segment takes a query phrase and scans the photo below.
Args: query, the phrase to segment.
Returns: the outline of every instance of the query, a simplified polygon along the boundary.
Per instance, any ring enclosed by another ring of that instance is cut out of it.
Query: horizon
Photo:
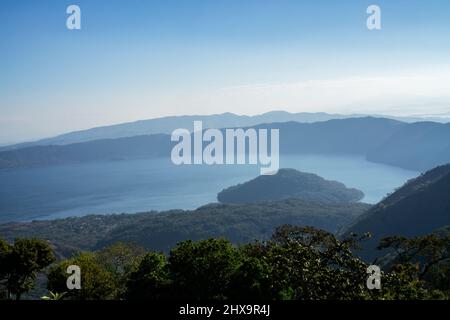
[[[82,128],[69,131],[64,131],[50,135],[25,139],[13,141],[4,141],[0,140],[0,147],[6,147],[29,142],[37,142],[41,140],[53,138],[69,134],[91,130],[99,128],[103,128],[135,123],[143,121],[146,121],[162,119],[174,117],[194,117],[217,116],[228,115],[226,114],[242,117],[253,117],[260,116],[272,113],[286,113],[291,115],[300,114],[322,114],[332,116],[339,116],[359,118],[370,117],[392,119],[399,121],[405,121],[409,119],[414,120],[430,122],[441,123],[446,124],[450,123],[450,115],[415,115],[393,116],[385,114],[370,114],[344,113],[332,113],[319,111],[315,112],[291,112],[283,110],[273,110],[267,112],[252,114],[241,114],[232,112],[228,112],[205,114],[190,114],[170,115],[151,118],[133,120],[129,121],[100,125],[94,127]],[[325,122],[331,120],[321,120],[320,122]]]
[[[112,0],[107,4],[83,0],[75,2],[81,9],[81,30],[67,30],[66,25],[66,9],[73,1],[9,1],[3,2],[0,16],[0,71],[0,112],[0,145],[8,145],[97,127],[177,115],[209,115],[229,112],[239,115],[255,115],[277,110],[295,113],[361,114],[404,117],[450,117],[450,40],[446,32],[450,26],[450,3],[441,0],[427,1],[375,1],[381,8],[382,30],[368,30],[366,26],[367,8],[373,1],[347,1],[343,3],[324,0],[313,2],[263,0],[227,1],[155,1],[149,2]]]

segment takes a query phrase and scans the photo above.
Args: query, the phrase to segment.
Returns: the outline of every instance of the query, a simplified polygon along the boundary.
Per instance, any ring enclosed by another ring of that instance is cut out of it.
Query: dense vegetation
[[[308,225],[334,232],[348,224],[357,216],[366,211],[370,206],[366,204],[324,204],[304,201],[297,199],[289,199],[281,201],[242,205],[211,204],[191,211],[174,210],[160,213],[154,212],[133,214],[111,215],[96,215],[81,217],[76,217],[47,221],[35,221],[28,223],[11,223],[0,225],[0,236],[12,242],[16,237],[35,237],[49,241],[55,246],[57,257],[68,257],[74,252],[82,250],[93,250],[102,248],[120,241],[136,243],[148,249],[167,252],[178,242],[186,239],[199,240],[214,237],[225,237],[235,244],[251,242],[255,240],[267,240],[270,236],[273,229],[280,225],[287,224]]]
[[[376,246],[381,238],[392,235],[411,237],[427,234],[437,229],[450,224],[450,165],[445,165],[433,169],[410,181],[363,214],[357,218],[355,222],[348,228],[347,233],[353,232],[357,233],[366,232],[370,232],[373,236],[370,240],[365,243],[361,255],[367,259],[373,259],[376,255]]]
[[[249,204],[211,204],[192,211],[175,210],[161,213],[155,212],[127,215],[92,216],[26,223],[0,224],[0,253],[0,298],[8,299],[35,298],[47,294],[43,299],[76,299],[85,300],[108,299],[187,299],[191,300],[258,299],[272,300],[281,299],[307,300],[328,299],[448,299],[450,295],[450,164],[436,168],[407,183],[375,206],[358,203],[337,204],[290,199]],[[67,266],[78,265],[82,271],[82,288],[78,290],[67,290]],[[382,267],[381,290],[367,288],[367,269],[370,263]],[[27,295],[36,283],[39,290]],[[338,231],[356,220],[346,230]]]
[[[259,202],[284,199],[289,198],[297,198],[305,200],[327,203],[340,203],[357,202],[365,196],[362,192],[356,189],[350,189],[340,182],[326,180],[317,175],[310,173],[305,173],[292,169],[280,169],[276,175],[263,175],[244,183],[222,190],[218,195],[218,200],[222,203],[246,203]]]
[[[33,239],[17,239],[14,244],[10,244],[0,238],[0,297],[19,300],[22,295],[34,287],[37,273],[52,263],[55,259],[51,247],[45,241]]]
[[[152,251],[148,252],[136,246],[120,243],[96,252],[80,252],[69,259],[55,263],[46,271],[49,294],[45,299],[70,299],[85,300],[108,299],[180,299],[199,300],[212,299],[216,300],[233,299],[273,300],[284,299],[306,300],[329,299],[448,299],[450,293],[449,278],[450,266],[449,262],[450,236],[429,235],[425,237],[410,239],[395,237],[384,239],[378,248],[395,249],[397,253],[384,267],[381,277],[381,290],[368,290],[367,285],[367,264],[353,254],[353,250],[365,237],[350,236],[340,240],[328,232],[308,227],[298,227],[285,225],[277,229],[268,242],[254,242],[236,247],[224,239],[209,239],[196,242],[189,240],[180,242],[167,254]],[[25,278],[32,279],[36,271],[52,262],[51,247],[40,240],[21,240],[12,245],[0,241],[0,291],[8,291],[11,298],[11,288],[22,288],[16,292],[15,299],[31,288],[22,286],[19,279]],[[68,275],[66,271],[69,265],[78,265],[81,270],[81,290],[68,290],[66,283]],[[17,255],[11,254],[16,246],[28,249],[29,254]],[[36,252],[45,252],[46,259],[41,260]],[[14,266],[37,266],[33,268],[20,268],[13,271]],[[12,278],[8,275],[13,272],[20,275]],[[17,244],[26,241],[26,246]],[[38,251],[33,243],[39,244]]]

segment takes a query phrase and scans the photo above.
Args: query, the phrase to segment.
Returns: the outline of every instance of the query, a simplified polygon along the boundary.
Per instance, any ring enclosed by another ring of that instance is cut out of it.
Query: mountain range
[[[102,126],[89,129],[71,132],[52,137],[34,141],[15,144],[0,147],[0,151],[24,148],[24,147],[48,145],[61,145],[106,139],[112,139],[144,135],[163,134],[169,134],[174,130],[178,128],[190,128],[194,120],[202,121],[204,128],[222,128],[245,127],[254,126],[260,124],[276,122],[288,122],[292,121],[305,123],[320,122],[336,119],[358,118],[360,117],[373,116],[387,118],[405,122],[419,122],[423,121],[448,122],[450,118],[434,117],[430,118],[410,117],[402,117],[356,114],[345,115],[341,114],[332,114],[321,112],[311,113],[307,112],[293,113],[282,111],[273,111],[262,114],[251,116],[228,113],[208,115],[196,115],[170,116],[106,126]]]
[[[288,122],[274,122],[252,126],[257,129],[280,129],[280,154],[348,154],[365,156],[369,161],[382,163],[419,171],[424,171],[436,166],[450,162],[450,123],[445,124],[429,122],[408,123],[384,118],[365,117],[359,118],[336,119],[312,123]],[[121,160],[150,157],[169,157],[171,149],[175,143],[170,141],[170,134],[154,134],[110,139],[104,139],[61,145],[46,145],[22,147],[18,149],[0,151],[0,169],[8,168],[97,161]],[[186,128],[192,128],[192,122],[186,124]],[[176,125],[183,127],[181,122]]]

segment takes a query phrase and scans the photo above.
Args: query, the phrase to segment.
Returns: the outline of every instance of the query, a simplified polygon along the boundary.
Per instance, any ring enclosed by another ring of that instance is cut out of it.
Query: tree
[[[417,277],[420,281],[424,279],[432,267],[441,263],[450,261],[450,236],[439,236],[436,234],[432,234],[424,236],[408,239],[407,238],[398,236],[388,237],[381,239],[378,250],[389,249],[395,251],[395,258],[390,262],[394,267],[395,264],[418,263]]]
[[[446,293],[447,299],[450,298],[450,262],[446,261],[433,266],[430,270],[429,274],[425,278],[428,283],[431,287],[442,291]]]
[[[11,249],[11,247],[5,240],[1,239],[0,240],[0,300],[2,300],[8,298],[8,295],[6,287],[9,271],[9,267],[6,262],[7,262],[7,258],[10,253]]]
[[[17,239],[12,246],[0,239],[0,278],[6,291],[6,296],[10,299],[14,297],[16,300],[20,300],[21,296],[34,287],[37,274],[39,272],[51,264],[55,259],[52,249],[48,243],[42,240],[34,239]]]
[[[387,250],[391,253],[384,257],[385,269],[391,272],[391,275],[397,276],[397,281],[394,281],[397,289],[392,291],[398,293],[406,299],[416,298],[425,299],[439,299],[448,298],[450,291],[449,279],[450,275],[450,236],[446,234],[442,236],[437,234],[432,234],[409,239],[404,237],[396,236],[388,237],[381,239],[378,250]],[[413,287],[408,294],[405,294],[405,289]],[[400,283],[398,279],[403,280]]]
[[[306,300],[329,299],[366,299],[369,293],[366,287],[366,275],[367,264],[353,254],[352,249],[356,248],[358,243],[367,236],[358,237],[354,235],[344,239],[338,239],[332,233],[310,227],[299,227],[286,225],[276,229],[270,241],[266,246],[266,256],[270,264],[274,266],[273,275],[277,284],[285,298]]]
[[[51,268],[48,277],[48,282],[47,287],[49,291],[56,292],[67,292],[66,297],[70,299],[79,300],[105,300],[116,299],[118,296],[118,289],[112,273],[99,263],[94,253],[86,253],[81,253],[70,259],[62,261],[57,265]],[[66,272],[69,265],[75,265],[81,268],[81,289],[75,289],[68,291],[67,284],[67,279],[69,275]]]
[[[234,299],[268,300],[277,298],[282,296],[275,287],[272,280],[273,268],[266,260],[264,256],[260,254],[261,245],[257,243],[255,244],[247,245],[239,249],[241,251],[242,261],[238,268],[232,274],[229,287],[227,291],[227,297]]]
[[[146,253],[145,249],[136,245],[119,242],[95,253],[95,258],[101,266],[102,266],[112,274],[118,290],[118,295],[120,296],[124,294],[126,290],[126,283],[130,273],[136,269]]]
[[[209,239],[197,242],[185,241],[180,243],[171,251],[168,259],[169,263],[169,268],[173,282],[173,289],[172,296],[176,298],[186,298],[199,300],[210,299],[223,299],[230,282],[231,276],[235,271],[239,265],[240,258],[238,252],[229,241],[222,239]]]
[[[166,258],[164,254],[151,252],[144,256],[137,268],[129,274],[125,296],[128,299],[139,300],[146,299],[148,300],[163,299],[169,298],[169,290],[171,282],[169,278],[169,272]]]

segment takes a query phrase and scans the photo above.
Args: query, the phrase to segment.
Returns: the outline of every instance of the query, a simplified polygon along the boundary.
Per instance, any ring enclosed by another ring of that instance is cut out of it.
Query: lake
[[[182,209],[193,209],[208,203],[215,202],[217,193],[227,187],[259,176],[259,166],[247,165],[190,165],[174,166],[169,159],[142,159],[136,160],[100,162],[33,168],[23,168],[0,171],[0,222],[17,221],[26,221],[34,219],[50,219],[91,214],[130,213],[155,210]],[[301,171],[315,173],[327,179],[343,182],[348,187],[358,188],[365,193],[364,202],[375,203],[411,178],[416,177],[419,173],[381,164],[369,162],[360,156],[316,155],[281,155],[280,160],[280,168],[294,168]]]

